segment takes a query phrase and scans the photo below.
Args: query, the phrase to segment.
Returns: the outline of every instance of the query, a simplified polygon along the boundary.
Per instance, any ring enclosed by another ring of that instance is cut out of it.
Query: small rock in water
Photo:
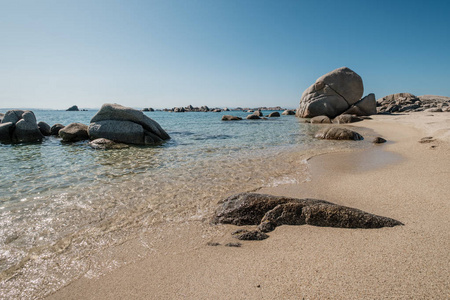
[[[70,124],[59,131],[59,135],[65,143],[66,142],[75,142],[89,139],[88,130],[88,126],[84,124],[78,123],[72,123]]]
[[[260,117],[254,114],[250,114],[252,115],[249,115],[245,118],[248,119],[262,119]]]
[[[65,127],[64,125],[57,123],[58,124],[54,124],[51,128],[51,135],[54,136],[59,136],[59,131]]]
[[[222,121],[231,121],[242,120],[242,118],[235,116],[229,115],[226,115],[222,116]]]
[[[280,113],[278,112],[273,112],[269,114],[268,117],[280,117]]]

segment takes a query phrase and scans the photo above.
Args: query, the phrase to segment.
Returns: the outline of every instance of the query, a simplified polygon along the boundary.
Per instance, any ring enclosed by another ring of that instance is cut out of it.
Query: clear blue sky
[[[365,93],[375,92],[377,98],[397,92],[410,92],[417,95],[428,94],[450,96],[450,1],[266,1],[260,0],[150,1],[126,0],[122,1],[0,0],[0,107],[66,108],[75,104],[81,107],[99,107],[106,102],[114,102],[133,107],[168,107],[193,105],[224,106],[280,106],[296,107],[303,91],[320,76],[338,67],[347,66],[360,74],[364,81]]]

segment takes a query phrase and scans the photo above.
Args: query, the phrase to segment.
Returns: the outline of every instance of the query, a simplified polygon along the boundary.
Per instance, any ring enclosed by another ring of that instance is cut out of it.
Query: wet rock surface
[[[307,198],[301,199],[263,194],[249,193],[241,193],[229,197],[219,202],[219,206],[216,211],[212,219],[212,224],[231,224],[240,226],[245,225],[258,225],[258,231],[241,230],[233,234],[239,238],[247,240],[264,238],[268,238],[261,233],[273,231],[277,226],[286,225],[302,225],[306,224],[315,226],[328,227],[351,228],[374,228],[391,227],[404,224],[396,220],[386,217],[376,215],[352,208],[335,204],[327,201]]]

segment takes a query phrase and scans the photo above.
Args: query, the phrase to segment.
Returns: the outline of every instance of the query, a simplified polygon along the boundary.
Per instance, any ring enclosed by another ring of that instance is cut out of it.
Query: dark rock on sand
[[[270,117],[280,117],[280,113],[277,111],[273,112],[272,112],[267,116]]]
[[[242,118],[235,116],[228,115],[224,115],[221,120],[224,121],[231,121],[242,120]]]
[[[119,143],[114,142],[114,141],[103,138],[99,138],[89,142],[89,146],[94,149],[100,149],[104,150],[109,149],[120,149],[129,148],[129,146],[125,144]]]
[[[431,143],[437,141],[432,137],[425,137],[421,138],[421,140],[419,140],[419,143]]]
[[[161,127],[157,122],[147,116],[142,112],[134,109],[122,106],[118,104],[104,104],[97,114],[91,119],[91,123],[89,126],[89,135],[91,139],[104,138],[123,143],[150,145],[154,145],[166,140],[170,139],[170,137]]]
[[[311,118],[310,123],[313,124],[330,124],[332,123],[330,118],[327,116],[318,116]]]
[[[25,110],[10,110],[3,116],[2,124],[9,124],[3,126],[2,133],[2,137],[0,141],[4,142],[21,143],[26,143],[41,142],[44,137],[39,130],[34,113],[31,111]],[[5,136],[9,131],[9,137]]]
[[[268,238],[269,236],[263,232],[256,230],[248,231],[250,230],[239,230],[234,233],[233,232],[234,237],[235,237],[240,240],[263,240]]]
[[[369,94],[351,106],[348,110],[344,112],[344,114],[348,114],[360,116],[367,116],[375,114],[377,114],[376,102],[375,95],[372,93]]]
[[[89,139],[88,130],[88,126],[84,124],[78,123],[72,123],[70,124],[59,131],[59,135],[65,143],[66,142],[75,142],[79,141],[88,140]]]
[[[301,225],[305,224],[326,227],[355,228],[372,228],[391,227],[403,224],[393,219],[372,214],[353,208],[337,205],[333,203],[322,200],[312,199],[301,199],[251,193],[241,193],[229,197],[219,202],[219,205],[212,220],[213,224],[232,224],[240,226],[245,225],[259,225],[260,232],[270,232],[278,226],[285,225]]]
[[[79,108],[75,105],[73,106],[72,106],[65,111],[79,111]]]
[[[358,122],[363,120],[363,119],[356,116],[351,115],[347,114],[343,114],[341,115],[340,115],[335,118],[334,118],[332,122],[336,124],[342,124]]]
[[[375,137],[373,141],[373,143],[378,144],[385,143],[386,141],[384,138],[380,137]]]
[[[251,114],[247,116],[246,119],[254,119],[252,120],[258,119],[262,119],[260,117],[254,114]]]
[[[224,245],[227,247],[240,247],[243,245],[240,243],[228,243]]]
[[[325,115],[331,118],[333,118],[347,110],[352,105],[359,101],[363,94],[363,83],[361,77],[353,71],[346,67],[342,67],[326,74],[316,80],[316,82],[303,92],[296,114],[297,117],[306,118],[311,118],[316,116]]]
[[[37,124],[39,129],[42,134],[42,135],[46,136],[50,136],[51,134],[51,127],[45,122],[41,121]]]
[[[442,108],[438,108],[437,107],[433,108],[430,108],[423,111],[428,112],[434,112],[432,113],[439,112],[443,112]]]
[[[345,128],[335,127],[330,127],[318,132],[315,136],[315,137],[321,139],[342,140],[363,140],[363,137],[358,133],[354,131]]]

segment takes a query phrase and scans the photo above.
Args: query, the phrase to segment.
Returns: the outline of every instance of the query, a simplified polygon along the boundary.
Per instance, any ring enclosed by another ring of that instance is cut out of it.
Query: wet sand
[[[265,241],[243,241],[241,247],[225,247],[225,243],[236,242],[229,234],[238,227],[229,225],[209,226],[206,221],[193,221],[161,228],[163,234],[156,238],[145,235],[109,250],[102,259],[108,258],[110,267],[117,261],[130,261],[126,265],[97,276],[91,271],[47,298],[54,299],[303,299],[448,299],[450,295],[450,184],[450,113],[414,113],[409,115],[381,116],[355,124],[355,130],[360,126],[370,128],[386,139],[389,143],[373,146],[371,150],[320,155],[309,159],[311,181],[261,189],[256,192],[302,198],[306,197],[322,199],[399,220],[406,225],[391,228],[373,229],[345,229],[308,226],[279,226]],[[423,143],[417,141],[426,136],[436,137],[434,141]],[[207,246],[208,242],[220,243],[218,246]]]

